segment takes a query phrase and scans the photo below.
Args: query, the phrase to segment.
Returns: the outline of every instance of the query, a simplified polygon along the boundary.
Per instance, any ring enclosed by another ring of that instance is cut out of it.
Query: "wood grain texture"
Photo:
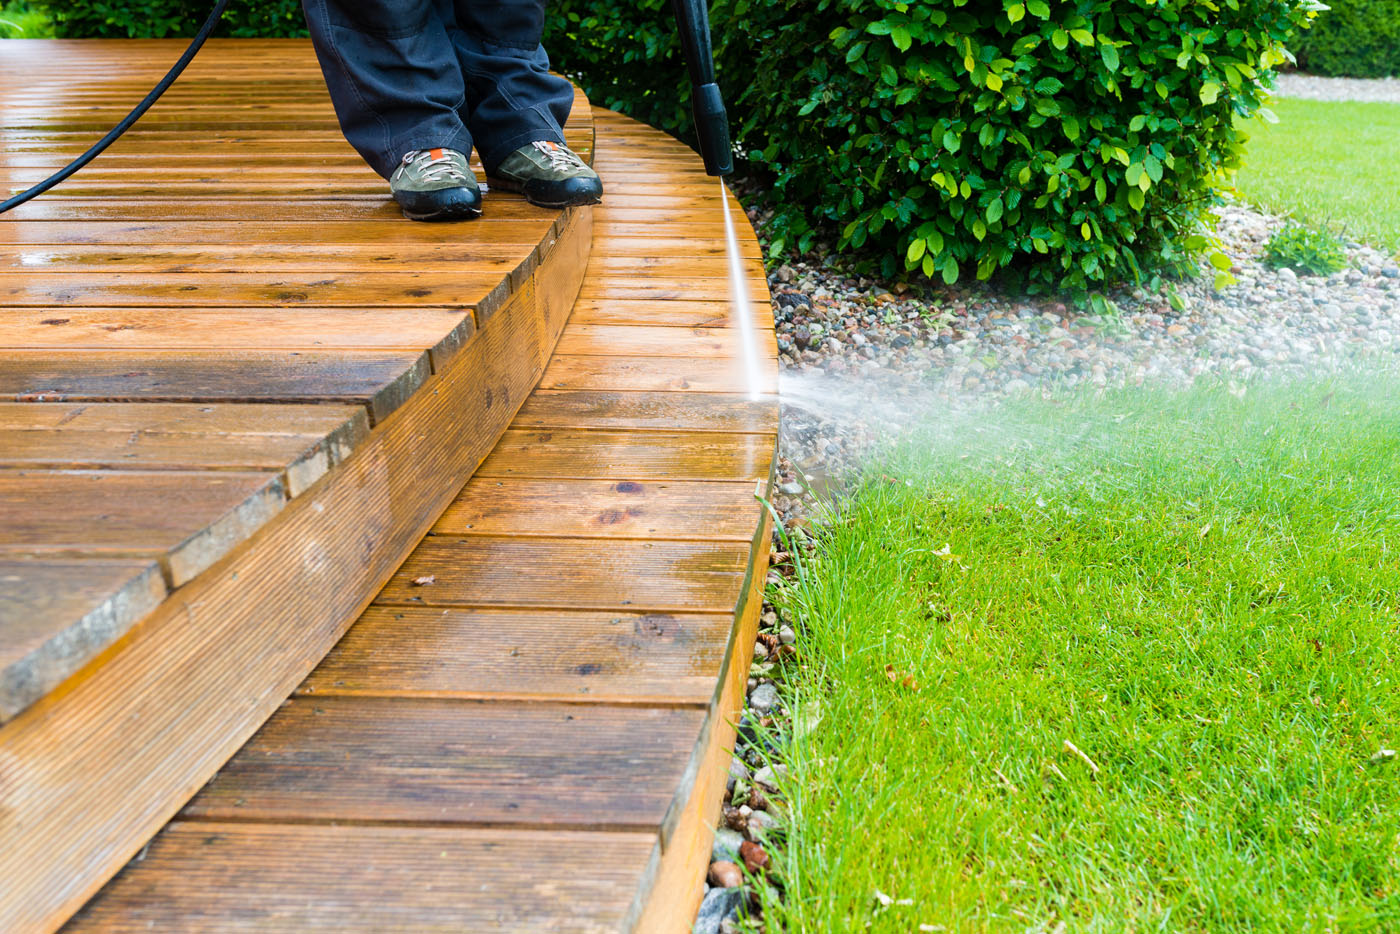
[[[64,556],[141,556],[160,560],[172,586],[180,586],[214,563],[272,519],[285,506],[285,487],[278,473],[229,471],[189,472],[0,470],[0,554],[20,552]]]
[[[0,558],[0,724],[30,705],[123,634],[164,599],[168,591],[158,563],[150,560],[17,560]]]
[[[732,619],[728,614],[689,614],[552,610],[495,610],[468,608],[370,607],[298,690],[305,695],[400,695],[508,700],[538,700],[704,706],[710,701]]]
[[[636,609],[652,612],[723,612],[734,607],[749,551],[746,545],[722,542],[614,541],[602,546],[588,540],[473,536],[462,538],[432,536],[419,546],[375,599],[380,605],[510,607],[619,610]],[[414,581],[432,576],[434,582],[422,586]]]
[[[178,822],[157,837],[142,860],[131,863],[98,898],[63,929],[68,934],[148,934],[153,931],[192,934],[424,934],[614,934],[631,926],[629,911],[636,880],[647,862],[655,836],[641,833],[551,832],[419,827],[320,826]]]
[[[506,477],[596,479],[640,479],[757,481],[767,479],[773,449],[773,438],[751,434],[727,435],[716,432],[655,432],[641,433],[608,429],[547,429],[524,431],[513,429],[507,431],[480,470],[479,477]]]
[[[680,780],[705,713],[693,709],[494,702],[434,698],[342,697],[299,698],[286,703],[181,812],[185,818],[285,821],[410,822],[581,828],[658,830],[670,803],[670,788]]]
[[[778,425],[775,399],[769,396],[752,399],[742,394],[623,391],[565,391],[540,389],[530,395],[514,424],[518,429],[551,428],[602,428],[648,430],[681,430],[776,434]]]
[[[454,535],[484,534],[525,536],[538,535],[609,539],[717,539],[745,541],[751,538],[758,505],[753,482],[700,482],[680,480],[556,480],[520,479],[529,473],[493,478],[483,465],[434,527],[431,534]]]
[[[150,351],[113,349],[99,352],[75,350],[8,350],[0,361],[0,395],[15,401],[62,402],[171,401],[298,403],[302,402],[357,403],[365,405],[376,422],[383,419],[410,397],[428,375],[430,369],[427,351],[330,353],[319,351]]]

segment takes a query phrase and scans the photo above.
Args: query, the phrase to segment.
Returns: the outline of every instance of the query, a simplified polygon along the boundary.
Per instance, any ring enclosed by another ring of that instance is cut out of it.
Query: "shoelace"
[[[411,163],[418,166],[423,178],[428,181],[437,182],[441,181],[466,182],[466,177],[446,150],[439,150],[443,155],[433,158],[434,149],[407,153],[404,159],[405,164]]]
[[[534,141],[533,147],[550,158],[550,168],[561,171],[586,167],[581,158],[566,147],[547,141]]]

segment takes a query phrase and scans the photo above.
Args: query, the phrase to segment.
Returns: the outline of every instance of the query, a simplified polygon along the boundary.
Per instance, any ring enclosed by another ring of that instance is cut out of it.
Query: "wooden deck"
[[[303,43],[215,43],[129,139],[51,198],[0,219],[2,346],[0,424],[0,665],[47,673],[15,697],[0,745],[0,930],[53,931],[133,854],[139,854],[66,925],[72,931],[364,931],[687,930],[697,902],[755,627],[769,529],[754,496],[769,484],[776,429],[776,397],[744,398],[727,303],[720,190],[690,150],[630,120],[577,103],[569,142],[595,155],[607,189],[603,206],[559,215],[492,192],[482,222],[444,227],[399,222],[382,189],[341,142]],[[0,76],[35,73],[0,134],[0,173],[19,188],[120,109],[106,101],[145,82],[174,51],[170,44],[31,44],[18,57],[0,45]],[[229,509],[184,507],[199,478],[263,484],[263,511],[230,525]],[[337,194],[297,185],[292,127],[338,178]],[[398,359],[348,393],[328,378],[374,356]],[[752,290],[768,310],[757,242],[740,223]],[[255,365],[275,355],[302,379],[294,392]],[[46,501],[31,491],[40,482],[70,485]],[[769,329],[763,350],[770,392],[775,378]],[[221,364],[235,391],[209,380]],[[164,533],[140,538],[143,517]]]

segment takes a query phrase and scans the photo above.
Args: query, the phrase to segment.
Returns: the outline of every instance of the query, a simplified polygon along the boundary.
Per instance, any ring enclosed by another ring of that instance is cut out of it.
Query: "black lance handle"
[[[707,174],[714,176],[725,176],[733,173],[733,165],[728,119],[720,90],[716,83],[706,0],[671,0],[691,81],[693,111],[699,146]]]

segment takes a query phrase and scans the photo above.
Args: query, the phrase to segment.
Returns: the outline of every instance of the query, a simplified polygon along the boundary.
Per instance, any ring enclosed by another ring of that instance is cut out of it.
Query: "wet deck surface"
[[[754,546],[775,445],[776,401],[743,396],[721,267],[697,261],[723,245],[662,215],[644,236],[596,234],[589,273],[544,378],[476,474],[366,612],[287,703],[154,842],[70,926],[71,931],[201,930],[388,930],[559,931],[688,930],[708,848],[706,820],[718,797],[696,792],[723,746],[736,699],[723,691],[725,676],[746,678],[756,601],[745,601],[750,566],[766,570],[766,540]],[[594,220],[598,232],[645,212],[649,196],[627,192],[649,182],[697,188],[696,210],[720,211],[717,187],[679,145],[618,116],[600,114],[597,163],[610,189]],[[645,262],[662,288],[670,272],[709,298],[629,297],[649,281],[632,273]],[[700,386],[675,371],[698,344],[709,365]],[[763,287],[756,245],[746,227],[743,248],[753,289]],[[314,869],[297,871],[289,853],[317,853]],[[764,336],[765,382],[772,391],[771,336]],[[667,871],[699,839],[703,856]],[[666,242],[688,245],[667,256]]]
[[[526,274],[559,217],[506,193],[488,195],[486,217],[469,228],[406,224],[377,178],[341,138],[316,63],[306,42],[213,42],[136,128],[65,186],[0,218],[0,723],[14,716],[110,644],[169,595],[238,546],[345,457],[471,339],[481,312],[509,296],[509,276]],[[0,192],[25,189],[82,151],[131,106],[179,53],[179,42],[6,42],[0,48]],[[587,103],[582,97],[570,141],[587,154],[593,138]]]
[[[14,476],[275,476],[292,522],[274,552],[295,588],[298,562],[347,563],[347,546],[387,529],[391,513],[374,498],[333,495],[340,475],[452,481],[432,526],[328,655],[322,647],[287,700],[209,781],[190,786],[183,809],[64,927],[70,931],[685,931],[693,918],[752,646],[766,564],[768,525],[754,493],[767,494],[777,426],[772,326],[757,241],[737,217],[761,347],[763,397],[748,399],[728,303],[720,190],[688,148],[608,111],[594,111],[606,203],[592,210],[592,260],[557,346],[550,330],[549,276],[514,277],[510,296],[498,290],[513,249],[557,228],[556,216],[492,194],[486,221],[441,228],[399,223],[378,182],[348,156],[333,123],[312,124],[304,137],[344,182],[333,200],[311,186],[289,200],[305,210],[298,222],[276,214],[267,193],[289,153],[271,150],[308,107],[326,105],[310,59],[276,66],[289,85],[257,109],[259,75],[288,58],[288,43],[241,43],[209,48],[160,119],[56,198],[0,220],[0,312],[13,387],[0,414],[0,447]],[[46,744],[43,721],[63,722],[66,739],[117,760],[126,742],[155,743],[144,718],[102,729],[90,698],[69,727],[64,706],[135,680],[104,675],[141,649],[149,679],[166,657],[197,678],[201,657],[162,646],[229,639],[209,695],[243,706],[247,671],[268,663],[268,639],[317,643],[291,625],[255,637],[257,622],[199,589],[211,574],[236,578],[267,532],[190,583],[201,618],[155,613],[92,679],[27,711],[1,731],[0,810],[33,807],[26,761]],[[267,395],[140,396],[132,373],[168,374],[161,362],[229,355],[255,374],[259,354],[324,355],[353,360],[410,353],[416,339],[427,371],[377,412],[371,394],[299,398],[263,374],[248,382]],[[61,127],[27,104],[0,137],[0,170],[15,188],[53,162],[42,141],[73,141],[116,115],[107,98],[155,79],[162,47],[119,42],[109,54],[154,63],[117,76],[87,55],[66,61],[68,78],[117,83],[78,91]],[[464,486],[442,452],[424,456],[413,443],[433,434],[444,452],[473,436],[457,384],[504,380],[494,369],[529,337],[546,348],[532,365],[537,385]],[[48,550],[30,543],[0,557],[65,573],[59,558],[146,576],[154,600],[170,585],[172,551]],[[58,353],[132,353],[129,366],[94,370],[120,389],[57,402],[80,385],[20,390]],[[63,876],[73,857],[36,857],[15,846],[0,868],[55,906],[29,930],[48,930],[78,882]],[[71,425],[139,450],[140,466],[53,453]],[[337,432],[349,440],[297,504],[287,499],[295,457]],[[149,185],[139,167],[177,142],[191,143],[165,181],[132,199],[113,196],[112,184]],[[38,824],[93,811],[99,783],[60,795]],[[220,90],[232,101],[214,134],[191,124],[202,98]],[[5,284],[25,250],[44,248],[51,275]],[[322,505],[335,517],[313,555],[295,534]],[[241,433],[264,440],[262,460],[221,455]],[[201,186],[235,139],[239,155],[217,192]],[[427,281],[377,266],[387,240]],[[142,826],[114,809],[86,837]],[[265,409],[294,420],[276,432],[246,428]],[[442,341],[455,311],[474,328],[459,346]],[[456,274],[464,261],[498,270],[493,284]],[[194,337],[213,320],[227,338],[213,348]],[[295,421],[343,411],[350,427]],[[0,76],[38,67],[0,55]],[[149,774],[115,767],[101,787]],[[541,326],[515,311],[539,306]],[[153,459],[181,447],[178,465]]]

